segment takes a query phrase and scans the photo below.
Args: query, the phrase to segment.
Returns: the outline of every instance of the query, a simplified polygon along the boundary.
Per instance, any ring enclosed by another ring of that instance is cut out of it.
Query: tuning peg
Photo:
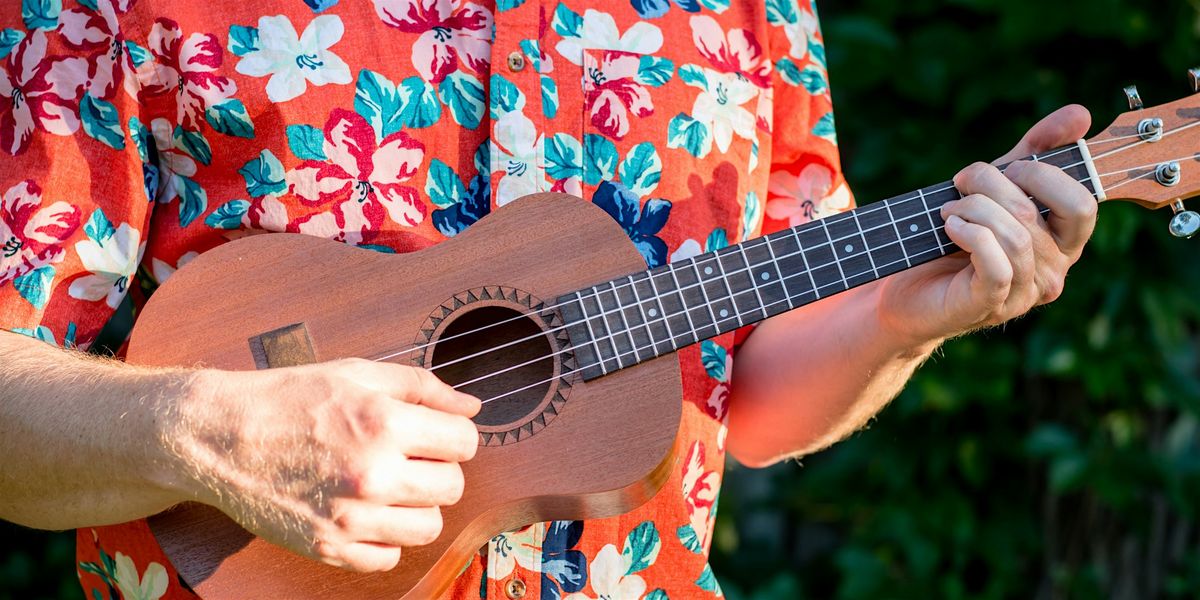
[[[1124,88],[1124,92],[1127,98],[1128,103],[1131,110],[1138,110],[1142,109],[1144,105],[1136,86],[1132,85]]]
[[[1200,93],[1200,68],[1194,68],[1188,70],[1189,81],[1190,87],[1193,93]]]
[[[1200,232],[1200,213],[1193,211],[1185,210],[1182,201],[1177,201],[1171,204],[1174,215],[1170,222],[1169,229],[1171,234],[1175,237],[1185,239],[1190,238]]]

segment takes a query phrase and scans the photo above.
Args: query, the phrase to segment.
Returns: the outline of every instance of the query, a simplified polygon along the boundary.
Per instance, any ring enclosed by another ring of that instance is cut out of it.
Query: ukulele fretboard
[[[945,233],[940,211],[942,204],[962,197],[952,183],[946,182],[740,243],[560,296],[557,302],[566,322],[578,369],[586,380],[619,370],[715,336],[751,324],[957,251]],[[1029,158],[1061,167],[1095,194],[1088,168],[1077,145],[1072,145]]]

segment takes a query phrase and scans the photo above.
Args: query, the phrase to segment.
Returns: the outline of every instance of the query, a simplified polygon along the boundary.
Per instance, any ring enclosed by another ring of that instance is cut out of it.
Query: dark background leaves
[[[1180,242],[1166,235],[1168,215],[1115,204],[1103,206],[1096,235],[1058,303],[999,329],[950,342],[868,429],[818,456],[762,471],[731,467],[720,505],[712,560],[728,596],[737,599],[800,598],[1193,598],[1200,594],[1200,531],[1196,507],[1200,492],[1200,241]],[[1062,0],[1053,3],[1028,0],[831,0],[821,5],[840,135],[848,177],[861,204],[944,180],[970,161],[991,159],[1005,152],[1038,117],[1069,101],[1090,107],[1099,129],[1124,109],[1120,86],[1136,82],[1150,106],[1183,95],[1185,68],[1200,65],[1200,1]],[[80,598],[73,573],[73,534],[47,534],[0,523],[0,599]]]

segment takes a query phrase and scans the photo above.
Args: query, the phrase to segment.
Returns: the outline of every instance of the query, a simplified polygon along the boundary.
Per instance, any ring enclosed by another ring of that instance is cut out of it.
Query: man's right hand
[[[197,371],[183,396],[162,422],[162,440],[181,477],[175,484],[185,497],[216,506],[251,532],[296,553],[340,567],[362,572],[389,570],[400,561],[401,547],[431,543],[443,527],[439,508],[459,501],[465,484],[459,463],[473,458],[477,447],[477,431],[470,418],[480,410],[480,400],[456,391],[425,369],[356,359],[256,372]]]

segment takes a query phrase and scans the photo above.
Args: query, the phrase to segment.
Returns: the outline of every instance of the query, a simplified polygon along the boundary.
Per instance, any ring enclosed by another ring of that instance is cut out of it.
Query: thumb
[[[1075,142],[1083,137],[1091,126],[1091,116],[1087,109],[1079,105],[1067,105],[1045,117],[1030,129],[1012,150],[997,160],[994,164],[1003,164]]]

